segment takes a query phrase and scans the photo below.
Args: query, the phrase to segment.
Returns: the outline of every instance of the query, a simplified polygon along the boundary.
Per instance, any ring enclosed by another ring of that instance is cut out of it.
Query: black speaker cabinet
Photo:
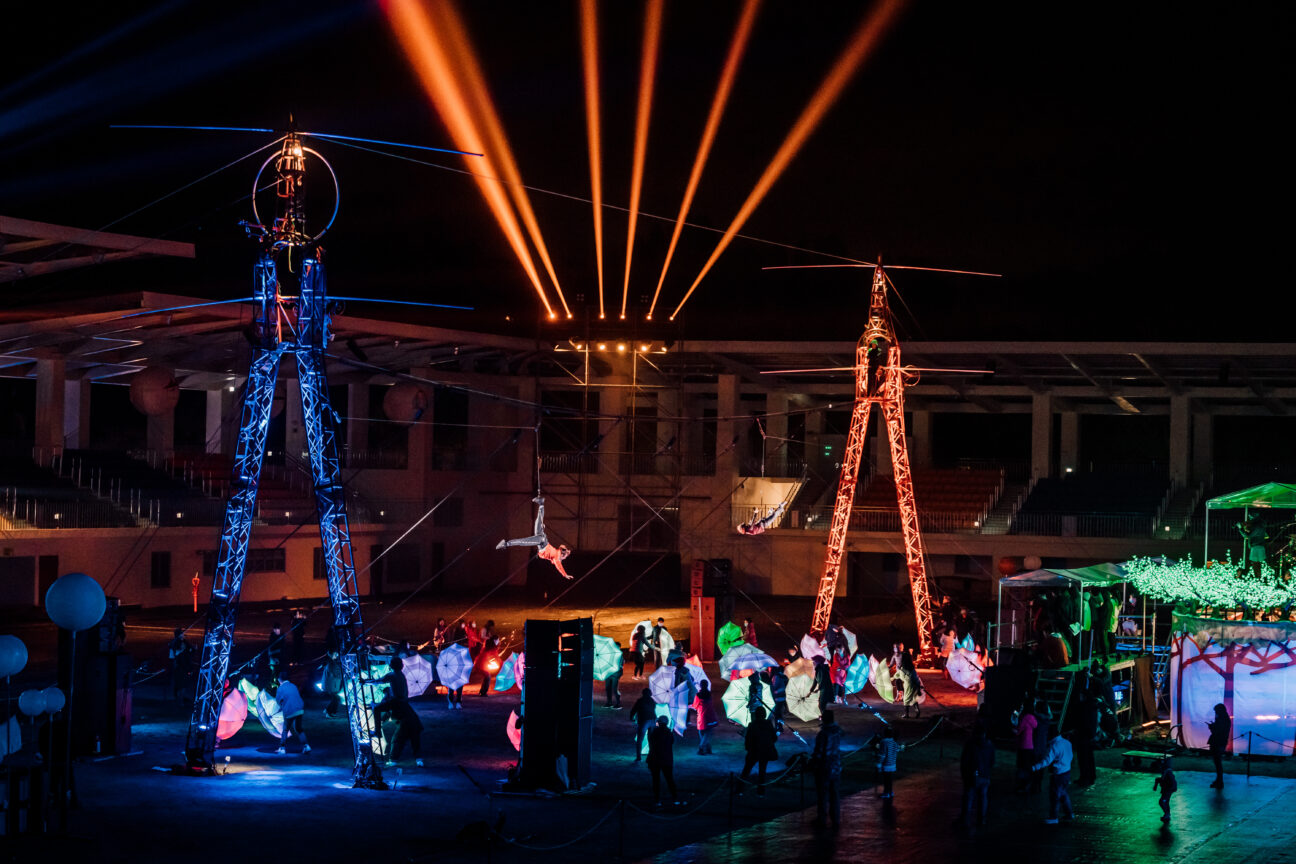
[[[581,788],[589,782],[593,716],[592,705],[593,637],[592,618],[565,621],[529,620],[525,626],[524,646],[526,667],[522,709],[522,741],[518,780],[522,787],[557,789]]]

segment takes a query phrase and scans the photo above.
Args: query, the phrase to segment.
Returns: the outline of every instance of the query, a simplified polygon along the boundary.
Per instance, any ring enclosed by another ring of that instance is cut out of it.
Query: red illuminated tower
[[[930,653],[933,622],[923,546],[914,495],[904,428],[904,386],[916,379],[916,372],[903,370],[886,293],[888,280],[880,261],[874,268],[868,325],[856,349],[855,400],[829,535],[825,564],[818,590],[811,632],[822,635],[828,628],[847,535],[871,407],[878,404],[887,431],[921,653]]]

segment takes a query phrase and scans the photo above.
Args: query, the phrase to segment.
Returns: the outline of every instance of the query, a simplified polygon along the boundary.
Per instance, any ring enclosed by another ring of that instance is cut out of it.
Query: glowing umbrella
[[[856,655],[852,660],[847,670],[844,688],[847,694],[852,694],[862,691],[869,681],[869,658],[863,655]]]
[[[648,620],[643,620],[636,625],[631,629],[628,644],[633,645],[633,637],[635,632],[642,626],[644,635],[645,640],[650,640],[653,626],[652,622]]]
[[[807,633],[800,642],[800,650],[803,658],[811,659],[815,656],[821,656],[827,658],[827,650],[825,642],[817,640]]]
[[[406,679],[408,688],[408,696],[415,697],[423,695],[431,685],[433,680],[433,668],[431,662],[422,656],[416,654],[404,658],[402,671]]]
[[[657,649],[661,654],[665,658],[677,647],[672,635],[667,630],[663,629],[659,634],[658,640],[659,644]]]
[[[522,736],[522,731],[520,727],[520,718],[516,711],[511,711],[506,726],[506,733],[510,741],[516,750],[520,751]]]
[[[844,627],[840,627],[840,633],[845,642],[849,652],[852,655],[856,654],[858,642],[856,634]]]
[[[818,691],[811,692],[815,682],[811,676],[799,676],[789,680],[786,690],[788,710],[805,722],[812,722],[821,716]]]
[[[815,665],[812,660],[802,657],[788,664],[785,668],[785,672],[789,679],[800,676],[813,676],[815,671]]]
[[[657,704],[655,707],[655,715],[659,717],[666,717],[670,719],[672,715],[669,706],[664,704]],[[645,735],[644,740],[641,745],[641,755],[647,755],[649,749],[648,744],[647,735]]]
[[[244,678],[240,680],[238,687],[246,696],[248,709],[255,715],[265,729],[273,736],[281,739],[283,735],[284,719],[282,709],[274,696],[267,691],[259,688],[248,679]]]
[[[946,670],[953,681],[960,686],[970,690],[975,690],[982,684],[984,669],[979,662],[977,656],[960,647],[953,650],[946,664]]]
[[[685,661],[686,665],[691,665],[702,669],[702,662],[698,656],[695,654],[687,657]]]
[[[654,701],[660,704],[670,702],[675,688],[675,668],[671,666],[663,666],[654,671],[649,677],[649,689]],[[700,688],[701,682],[707,681],[709,686],[709,678],[701,667],[685,663],[684,667],[690,675],[695,689]],[[687,687],[680,686],[687,693]]]
[[[721,656],[719,663],[719,667],[721,674],[724,678],[730,678],[733,663],[741,656],[753,654],[761,654],[760,650],[748,644],[740,642],[739,644],[731,648]]]
[[[459,689],[468,683],[473,666],[473,660],[467,648],[459,644],[454,644],[446,647],[439,656],[436,667],[439,679],[450,690]]]
[[[964,650],[975,653],[975,644],[970,631],[959,644]]]
[[[730,678],[747,677],[766,668],[779,666],[778,662],[768,655],[758,651],[751,654],[745,654],[735,659],[730,665]]]
[[[741,629],[731,621],[724,624],[717,633],[717,646],[722,655],[730,650],[734,646],[743,642],[742,633]]]
[[[503,660],[494,682],[493,689],[498,692],[506,691],[517,685],[519,685],[524,673],[523,653],[513,653]]]
[[[721,700],[726,716],[732,721],[744,727],[750,723],[751,717],[748,703],[750,694],[751,678],[740,678],[728,684]],[[767,716],[772,713],[774,706],[773,698],[769,686],[762,686],[760,696],[762,705],[766,708]]]
[[[618,643],[609,637],[594,635],[593,640],[593,680],[602,681],[622,669],[623,661],[622,652]]]
[[[219,716],[217,728],[217,738],[222,741],[227,740],[239,731],[245,723],[248,712],[248,700],[244,693],[237,689],[233,689],[223,700]]]
[[[869,660],[869,682],[884,701],[893,703],[895,701],[896,693],[891,677],[889,666],[886,660],[876,660],[870,655]]]

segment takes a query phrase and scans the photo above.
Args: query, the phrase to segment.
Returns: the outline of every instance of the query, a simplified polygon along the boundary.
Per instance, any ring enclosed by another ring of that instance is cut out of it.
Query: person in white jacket
[[[1073,751],[1071,743],[1061,735],[1056,724],[1051,724],[1049,731],[1049,746],[1044,758],[1033,765],[1032,771],[1040,771],[1047,768],[1050,772],[1049,797],[1049,814],[1045,824],[1059,824],[1059,806],[1064,812],[1063,818],[1067,821],[1074,820],[1074,815],[1068,790],[1073,759]]]

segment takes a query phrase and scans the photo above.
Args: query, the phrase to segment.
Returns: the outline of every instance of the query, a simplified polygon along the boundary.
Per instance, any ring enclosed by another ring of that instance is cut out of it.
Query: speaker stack
[[[522,706],[522,741],[517,784],[529,789],[580,789],[589,783],[592,730],[593,627],[591,617],[564,621],[527,620],[524,631],[525,671]]]

